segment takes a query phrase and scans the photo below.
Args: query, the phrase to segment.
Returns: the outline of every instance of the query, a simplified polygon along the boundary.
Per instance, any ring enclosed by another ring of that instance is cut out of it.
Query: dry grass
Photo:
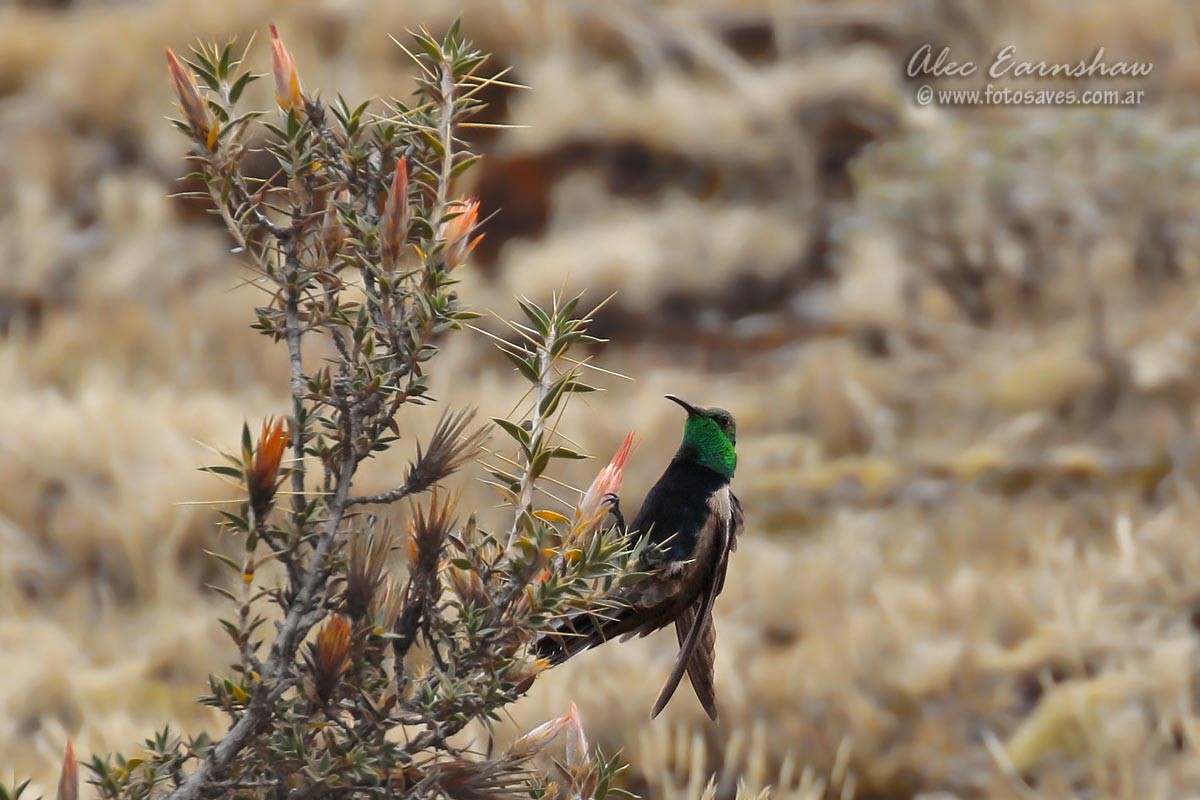
[[[586,449],[606,456],[630,427],[644,438],[627,473],[631,509],[673,449],[679,419],[663,392],[730,407],[740,421],[739,489],[749,526],[718,608],[720,728],[683,691],[658,723],[644,719],[676,647],[669,634],[590,652],[544,678],[512,711],[522,729],[579,704],[591,735],[632,762],[630,785],[655,798],[699,798],[713,771],[719,796],[776,785],[775,797],[1179,798],[1200,791],[1197,706],[1200,582],[1195,448],[1198,348],[1195,160],[1188,130],[1200,85],[1196,17],[1180,2],[1063,4],[1028,0],[1007,11],[965,2],[958,17],[916,2],[903,14],[881,4],[676,3],[646,14],[527,2],[466,4],[467,28],[534,90],[509,99],[506,121],[529,126],[493,137],[492,193],[505,208],[543,205],[540,223],[519,229],[495,222],[490,263],[463,286],[475,303],[507,316],[513,291],[540,297],[564,285],[620,294],[600,323],[616,342],[600,352],[604,366],[639,377],[570,410],[565,425]],[[50,13],[5,8],[0,21],[0,387],[0,654],[0,765],[51,786],[68,735],[80,752],[130,748],[164,722],[196,731],[214,721],[190,702],[225,659],[201,548],[213,546],[211,511],[180,502],[222,500],[226,487],[195,469],[212,458],[199,443],[231,448],[243,422],[283,410],[281,354],[244,329],[257,299],[215,223],[168,198],[183,144],[161,119],[169,105],[160,52],[198,35],[247,34],[279,21],[309,83],[353,95],[405,92],[404,62],[382,33],[449,19],[444,4],[200,4],[166,1]],[[1007,41],[1049,60],[1095,49],[1153,60],[1156,103],[1123,118],[1055,110],[1036,115],[913,113],[897,65],[908,42],[936,34],[982,54]],[[520,390],[482,336],[447,351],[435,395],[503,416]],[[991,320],[978,325],[938,273],[943,233],[920,235],[946,197],[969,262],[986,265]],[[771,51],[704,31],[773,9]],[[400,447],[372,471],[364,491],[389,488],[409,455]],[[996,174],[1012,189],[1010,223],[1027,210],[1047,227],[999,224]],[[849,173],[837,147],[859,135],[874,145]],[[1060,137],[1060,158],[1021,144]],[[469,486],[463,503],[489,504],[486,488]],[[428,431],[434,412],[411,421],[406,435]],[[865,24],[808,22],[819,12]]]

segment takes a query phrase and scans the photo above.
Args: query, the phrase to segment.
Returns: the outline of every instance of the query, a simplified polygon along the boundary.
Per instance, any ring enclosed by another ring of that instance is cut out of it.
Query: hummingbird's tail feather
[[[690,623],[686,637],[681,643],[681,647],[671,674],[663,688],[652,710],[650,718],[654,719],[666,706],[680,683],[685,672],[691,672],[690,665],[694,655],[702,659],[697,665],[697,672],[701,671],[707,659],[708,680],[709,692],[712,693],[711,684],[712,656],[703,654],[697,649],[703,639],[709,639],[709,648],[715,647],[715,632],[712,621],[712,609],[715,596],[710,583],[709,589],[702,598],[682,613],[678,618],[690,617]],[[716,720],[715,696],[711,696],[707,699],[702,695],[700,686],[694,684],[697,694],[710,718]],[[701,635],[707,627],[708,635]]]
[[[718,721],[718,716],[714,680],[715,644],[716,638],[714,625],[710,614],[703,622],[694,651],[686,663],[686,671],[695,693],[706,713],[714,722]],[[678,641],[682,649],[702,603],[698,602],[680,614],[675,624]]]

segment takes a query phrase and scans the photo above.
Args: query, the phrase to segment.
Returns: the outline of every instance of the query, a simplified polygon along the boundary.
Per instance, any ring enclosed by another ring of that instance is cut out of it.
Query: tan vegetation
[[[215,447],[233,451],[242,422],[287,412],[286,365],[245,324],[261,300],[219,225],[192,202],[168,198],[183,170],[180,139],[163,121],[171,102],[160,53],[199,37],[260,34],[253,48],[265,64],[267,22],[279,24],[308,80],[352,96],[407,94],[409,62],[385,36],[422,23],[437,31],[461,10],[466,30],[532,89],[493,96],[490,120],[529,127],[472,131],[487,158],[471,186],[493,218],[461,288],[468,303],[511,318],[514,292],[541,300],[563,286],[613,298],[597,322],[602,366],[637,377],[573,406],[567,422],[590,453],[610,454],[631,427],[643,439],[626,470],[625,508],[633,509],[674,448],[679,418],[664,392],[730,408],[740,421],[738,489],[748,524],[717,609],[719,729],[682,696],[652,725],[645,717],[676,648],[670,634],[599,649],[547,674],[513,710],[512,737],[577,705],[590,737],[629,759],[628,787],[649,797],[699,798],[713,772],[718,797],[775,785],[774,798],[1024,797],[1177,798],[1200,792],[1196,687],[1200,664],[1197,427],[1197,155],[1194,106],[1200,86],[1200,19],[1186,2],[1011,3],[465,3],[161,3],[2,8],[0,16],[0,508],[0,781],[27,774],[52,791],[68,737],[79,754],[133,749],[164,722],[195,733],[218,721],[191,701],[233,656],[216,623],[213,510],[229,488],[199,471]],[[931,40],[982,55],[1010,42],[1041,59],[1075,59],[1096,49],[1155,62],[1146,105],[1130,110],[915,110],[901,68],[915,44]],[[525,390],[483,335],[448,346],[435,396],[503,417]],[[495,495],[467,479],[463,501],[483,508]],[[438,416],[428,408],[402,435],[426,437]],[[579,486],[595,473],[595,461],[567,474]],[[270,80],[248,90],[268,103]],[[385,457],[400,476],[406,453]]]

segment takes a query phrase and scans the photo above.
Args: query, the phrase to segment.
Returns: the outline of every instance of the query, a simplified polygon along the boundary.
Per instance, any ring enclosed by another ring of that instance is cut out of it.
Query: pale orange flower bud
[[[446,243],[445,258],[448,271],[452,270],[462,265],[466,257],[477,245],[483,236],[472,236],[478,221],[479,202],[474,198],[458,202],[462,212],[446,223],[443,231]]]
[[[197,84],[190,70],[183,65],[170,48],[166,52],[170,82],[174,92],[186,119],[197,139],[205,143],[209,150],[213,149],[217,130],[212,116],[200,92]]]
[[[566,764],[569,768],[577,770],[589,766],[588,756],[589,746],[578,710],[574,702],[572,702],[567,716],[568,722],[567,727]]]
[[[407,235],[409,222],[409,202],[408,197],[409,181],[406,157],[402,157],[397,161],[393,181],[386,201],[384,215],[384,226],[382,240],[382,255],[385,268],[391,269],[397,261],[403,249]]]
[[[552,719],[539,725],[516,740],[510,749],[510,755],[518,757],[528,757],[536,754],[542,750],[562,732],[570,723],[570,714]]]
[[[277,102],[284,111],[303,108],[303,99],[300,81],[294,59],[286,48],[279,36],[275,25],[271,23],[270,28],[272,38],[273,72],[275,81]]]
[[[584,495],[575,511],[568,543],[572,543],[588,537],[598,529],[609,509],[605,501],[607,495],[618,493],[623,482],[623,472],[635,443],[635,435],[631,432],[627,436],[609,464],[602,468]]]

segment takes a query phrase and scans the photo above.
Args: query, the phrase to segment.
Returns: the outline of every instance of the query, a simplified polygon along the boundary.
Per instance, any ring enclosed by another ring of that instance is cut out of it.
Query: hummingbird
[[[583,651],[618,637],[645,636],[674,622],[680,648],[675,665],[650,714],[654,719],[670,700],[686,672],[703,709],[714,722],[718,719],[714,682],[715,630],[712,615],[715,598],[723,590],[730,552],[734,551],[743,522],[742,507],[730,486],[736,467],[736,423],[727,410],[695,406],[674,395],[665,395],[687,412],[682,441],[667,469],[651,489],[627,531],[644,547],[641,565],[648,575],[633,585],[616,590],[602,612],[587,612],[562,622],[556,630],[543,636],[534,646],[535,653],[556,665]],[[612,509],[620,524],[619,506],[614,496]]]

